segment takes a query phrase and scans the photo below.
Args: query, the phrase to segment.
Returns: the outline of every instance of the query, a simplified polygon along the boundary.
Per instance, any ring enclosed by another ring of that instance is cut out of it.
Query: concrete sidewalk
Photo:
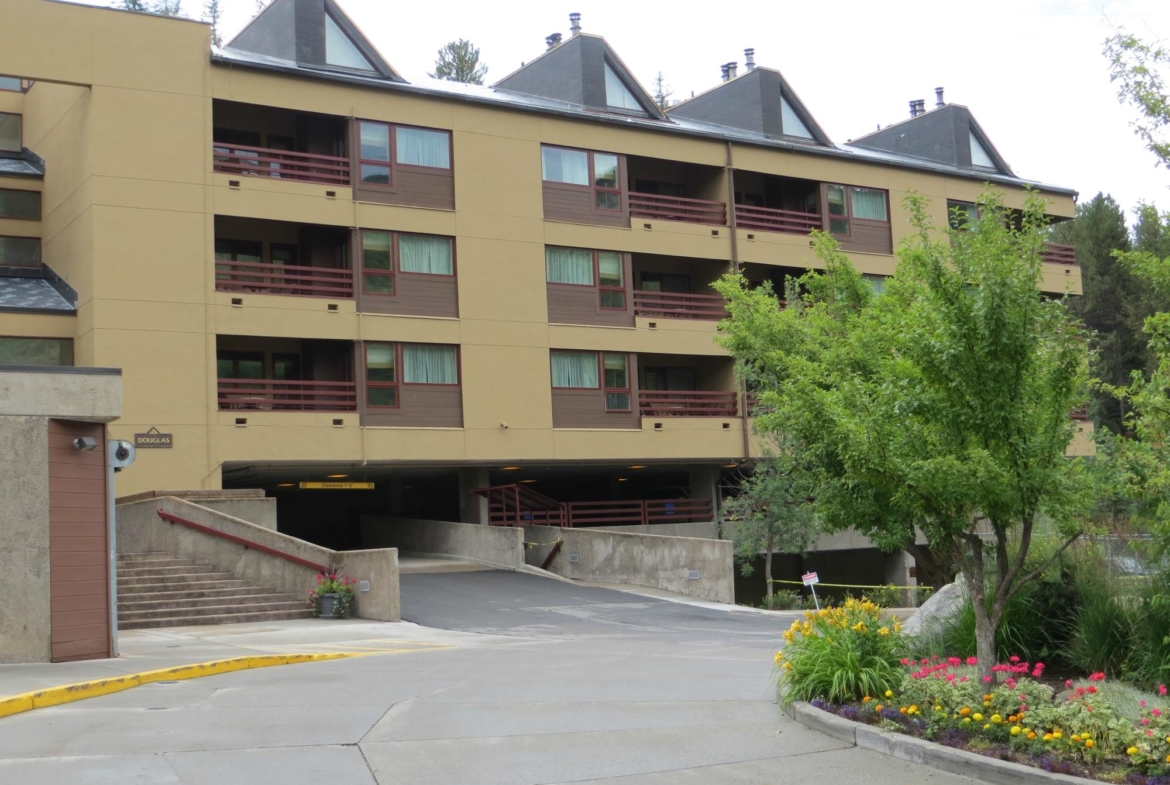
[[[273,622],[138,630],[121,633],[119,642],[121,654],[119,658],[65,663],[0,665],[0,698],[51,687],[184,665],[259,654],[295,654],[337,652],[369,654],[393,654],[419,650],[477,647],[499,642],[494,637],[426,628],[407,622],[390,623],[359,620],[304,619]]]

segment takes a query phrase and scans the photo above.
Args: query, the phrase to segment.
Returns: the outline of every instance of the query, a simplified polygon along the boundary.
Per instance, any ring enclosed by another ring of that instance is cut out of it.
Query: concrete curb
[[[1000,760],[848,720],[816,708],[805,702],[796,702],[787,709],[789,717],[812,729],[853,745],[906,761],[948,773],[970,777],[995,785],[1053,785],[1057,783],[1068,785],[1100,785],[1100,781],[1070,775],[1054,773],[1012,762]]]
[[[361,653],[324,653],[269,655],[256,655],[191,664],[48,688],[18,695],[0,698],[0,718],[37,709],[86,699],[121,691],[152,682],[186,680],[243,670],[263,668],[281,665],[368,656],[377,652]]]

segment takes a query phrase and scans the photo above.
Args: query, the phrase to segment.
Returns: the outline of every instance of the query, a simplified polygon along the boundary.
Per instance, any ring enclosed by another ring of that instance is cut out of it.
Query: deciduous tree
[[[1046,567],[1024,571],[1036,526],[1042,522],[1063,537],[1057,555],[1081,533],[1090,499],[1083,465],[1064,456],[1074,432],[1069,411],[1086,400],[1088,354],[1085,334],[1065,304],[1039,292],[1046,219],[1044,201],[1032,194],[1015,221],[994,194],[981,198],[977,231],[934,229],[923,198],[912,196],[906,201],[913,233],[900,249],[896,273],[877,296],[829,235],[817,234],[813,243],[826,271],[803,277],[804,296],[782,311],[768,287],[751,290],[742,278],[727,277],[716,286],[728,299],[731,318],[720,325],[721,342],[756,381],[763,412],[756,427],[787,439],[813,475],[816,514],[830,529],[859,525],[882,547],[902,547],[920,526],[935,555],[960,567],[975,607],[978,654],[986,674],[995,658],[995,634],[1011,596]]]

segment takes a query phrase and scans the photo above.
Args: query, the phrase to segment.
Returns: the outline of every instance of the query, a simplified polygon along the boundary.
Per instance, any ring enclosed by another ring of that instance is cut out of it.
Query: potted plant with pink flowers
[[[355,598],[354,585],[358,582],[334,569],[317,575],[317,586],[309,592],[308,602],[315,616],[326,618],[347,618],[352,614]]]

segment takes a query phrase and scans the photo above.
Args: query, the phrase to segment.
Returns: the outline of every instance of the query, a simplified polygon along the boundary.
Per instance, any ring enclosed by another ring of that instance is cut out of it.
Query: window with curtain
[[[589,175],[589,154],[583,151],[544,146],[542,150],[542,177],[546,181],[588,186],[590,182]]]
[[[363,292],[367,294],[392,296],[395,292],[395,283],[393,271],[392,238],[390,232],[362,231],[362,282]]]
[[[618,155],[598,153],[593,153],[595,203],[597,207],[602,209],[619,210],[621,206],[619,178],[619,160]]]
[[[847,235],[851,232],[848,217],[848,211],[845,187],[838,185],[829,185],[827,190],[830,233]]]
[[[453,275],[453,238],[432,236],[403,234],[398,236],[399,250],[399,268],[401,272],[443,275]]]
[[[593,255],[591,251],[580,249],[546,247],[546,278],[549,283],[567,284],[592,286],[594,282],[593,269]]]
[[[853,188],[851,196],[852,204],[852,218],[880,221],[888,221],[888,215],[886,205],[886,194],[882,190],[859,188]]]
[[[12,337],[0,336],[0,365],[45,366],[73,366],[73,344],[71,339]]]
[[[366,344],[366,370],[367,404],[372,407],[397,407],[399,402],[398,397],[398,381],[395,344]]]
[[[645,110],[609,64],[605,62],[604,71],[606,94],[606,104],[611,108],[627,111],[645,112]]]
[[[886,276],[870,274],[863,274],[862,277],[871,287],[874,294],[881,295],[884,291]]]
[[[434,384],[455,385],[459,384],[457,354],[456,347],[448,345],[402,344],[403,362],[403,382],[409,384]]]
[[[373,67],[357,47],[330,16],[326,15],[325,35],[326,53],[326,64],[334,66],[367,71],[375,71]]]
[[[598,253],[598,276],[600,292],[600,303],[602,308],[613,309],[626,309],[626,297],[624,285],[623,264],[623,257],[621,253],[603,251]]]
[[[967,202],[948,200],[947,204],[950,229],[957,231],[968,231],[978,229],[979,211],[976,204]]]
[[[628,367],[628,355],[621,353],[605,353],[603,359],[605,378],[605,408],[607,412],[614,411],[631,411],[631,397]]]
[[[596,389],[599,387],[598,360],[596,353],[590,352],[552,350],[550,353],[552,374],[552,388]]]
[[[395,130],[397,163],[411,165],[448,169],[450,168],[450,138],[448,132],[398,126]]]
[[[390,128],[387,124],[362,121],[359,125],[359,135],[360,175],[362,184],[389,185],[391,181],[390,152]]]
[[[20,152],[22,148],[22,115],[0,112],[0,151]]]

